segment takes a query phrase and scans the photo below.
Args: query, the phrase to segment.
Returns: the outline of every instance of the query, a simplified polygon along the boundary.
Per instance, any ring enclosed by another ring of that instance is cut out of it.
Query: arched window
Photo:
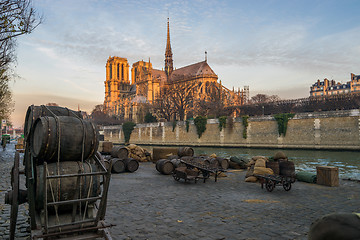
[[[112,64],[110,64],[109,67],[109,71],[110,79],[112,79]]]
[[[117,79],[119,79],[119,62],[117,65]]]
[[[137,79],[137,68],[135,68],[135,75],[134,73],[135,77],[134,75],[135,79],[135,83]]]
[[[122,64],[121,67],[121,79],[124,80],[124,64]]]

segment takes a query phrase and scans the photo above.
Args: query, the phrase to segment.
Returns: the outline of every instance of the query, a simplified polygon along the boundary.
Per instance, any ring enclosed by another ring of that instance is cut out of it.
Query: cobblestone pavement
[[[170,176],[165,176],[158,173],[153,163],[142,163],[136,173],[127,173],[112,175],[108,199],[108,205],[105,223],[117,225],[110,229],[113,239],[151,239],[179,239],[183,240],[192,239],[224,239],[228,240],[237,239],[307,239],[307,233],[312,222],[316,219],[326,214],[338,212],[360,212],[360,182],[340,181],[340,187],[329,187],[299,182],[294,183],[291,190],[286,193],[282,187],[277,187],[270,194],[257,183],[244,183],[245,172],[235,171],[228,172],[226,178],[219,178],[217,183],[212,177],[205,183],[189,183],[177,182]],[[10,214],[10,206],[4,204],[5,190],[10,189],[10,171],[13,159],[13,146],[9,145],[7,151],[0,150],[0,239],[7,239],[9,234]],[[17,228],[16,239],[24,240],[28,237],[27,204],[20,205]]]
[[[360,212],[360,184],[356,182],[340,181],[340,187],[329,187],[299,182],[294,183],[291,190],[287,192],[281,187],[276,187],[273,192],[268,192],[256,183],[244,183],[245,172],[236,171],[227,173],[227,177],[221,178],[215,183],[213,177],[204,183],[189,183],[177,182],[170,176],[160,175],[155,169],[155,165],[151,163],[142,163],[136,173],[129,173],[112,175],[106,222],[118,225],[111,229],[112,235],[115,239],[208,239],[262,239],[307,239],[307,233],[312,222],[323,215],[338,212]]]

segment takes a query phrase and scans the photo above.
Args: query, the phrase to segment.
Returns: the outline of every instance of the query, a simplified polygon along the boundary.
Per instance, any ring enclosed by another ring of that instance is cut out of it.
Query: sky
[[[360,74],[360,24],[359,17],[360,1],[352,0],[335,1],[331,0],[258,0],[254,1],[242,0],[181,0],[170,1],[159,0],[33,0],[34,7],[44,20],[31,34],[19,37],[17,43],[17,64],[15,70],[18,77],[12,84],[15,107],[11,120],[15,127],[21,127],[24,121],[27,107],[32,104],[36,105],[55,103],[65,107],[91,112],[95,105],[104,103],[105,64],[109,56],[127,57],[130,66],[139,60],[151,61],[155,69],[163,69],[166,40],[167,17],[170,17],[170,30],[174,67],[178,68],[205,60],[207,50],[207,61],[225,87],[239,89],[249,85],[251,97],[259,93],[278,96],[283,99],[308,98],[310,86],[319,79],[329,78],[344,83],[350,80],[350,73]]]

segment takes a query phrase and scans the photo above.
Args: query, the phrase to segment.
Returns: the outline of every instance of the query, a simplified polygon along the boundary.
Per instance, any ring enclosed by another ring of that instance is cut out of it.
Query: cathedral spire
[[[173,70],[173,64],[172,53],[170,41],[170,34],[169,21],[169,17],[167,20],[167,39],[165,55],[165,72],[167,76],[168,80]]]

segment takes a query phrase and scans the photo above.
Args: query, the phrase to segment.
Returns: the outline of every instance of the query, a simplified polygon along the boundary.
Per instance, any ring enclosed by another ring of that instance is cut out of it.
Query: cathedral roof
[[[217,76],[215,73],[207,63],[206,61],[202,61],[197,63],[180,68],[173,71],[170,78],[171,81],[175,81],[187,78],[190,78],[202,75],[210,75],[214,77],[218,77]]]
[[[156,69],[151,69],[151,72],[153,79],[157,79],[161,81],[166,81],[166,75],[165,71],[160,70]]]

